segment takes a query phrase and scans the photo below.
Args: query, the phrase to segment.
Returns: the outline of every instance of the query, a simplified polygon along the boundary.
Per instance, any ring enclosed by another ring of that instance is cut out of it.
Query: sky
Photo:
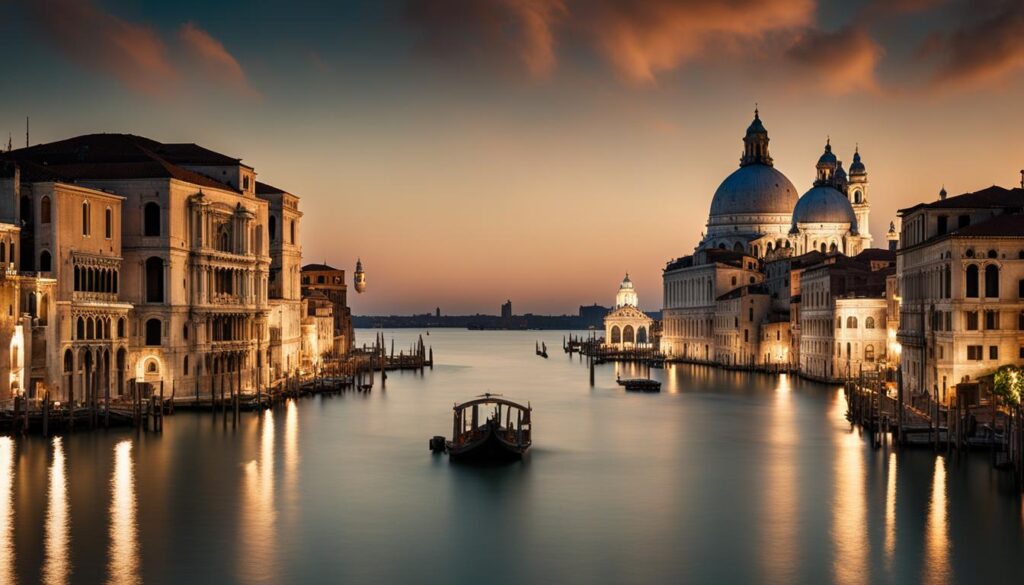
[[[935,197],[943,185],[952,195],[998,184],[1017,186],[1024,163],[1024,2],[1017,0],[376,0],[371,1],[285,0],[144,2],[137,0],[0,0],[0,136],[9,132],[16,147],[24,144],[25,116],[30,116],[32,145],[92,132],[129,132],[165,142],[194,142],[254,165],[259,179],[301,196],[303,259],[352,270],[359,257],[367,270],[368,292],[348,295],[354,314],[490,313],[510,298],[516,313],[575,313],[581,304],[610,304],[625,272],[636,283],[642,309],[660,309],[662,267],[673,258],[691,253],[701,236],[714,190],[738,165],[743,135],[756,103],[770,135],[774,164],[802,191],[809,190],[826,137],[847,167],[858,145],[870,178],[871,230],[878,247],[898,209]]]

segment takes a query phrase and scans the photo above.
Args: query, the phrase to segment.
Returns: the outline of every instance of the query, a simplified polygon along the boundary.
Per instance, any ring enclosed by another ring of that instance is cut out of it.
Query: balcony
[[[73,302],[90,302],[113,303],[119,302],[117,293],[104,292],[74,291],[72,295]]]

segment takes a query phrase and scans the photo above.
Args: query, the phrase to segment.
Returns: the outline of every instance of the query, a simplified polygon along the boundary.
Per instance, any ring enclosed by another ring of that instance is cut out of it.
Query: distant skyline
[[[130,132],[166,142],[196,142],[254,165],[259,179],[302,196],[304,263],[325,261],[351,273],[359,256],[367,269],[368,292],[348,295],[355,314],[495,313],[510,298],[516,313],[571,314],[584,304],[611,305],[621,277],[629,271],[644,310],[660,309],[660,271],[667,260],[690,253],[700,237],[715,188],[738,165],[742,135],[758,102],[776,165],[803,192],[809,189],[827,135],[847,167],[858,143],[871,181],[871,231],[879,247],[897,209],[935,198],[942,185],[952,194],[998,185],[1017,186],[1024,163],[1024,42],[1024,4],[1018,0],[734,0],[723,4],[692,0],[411,0],[347,2],[299,1],[155,3],[136,0],[0,0],[0,51],[9,56],[0,80],[0,138],[23,146],[25,116],[32,116],[32,144],[93,132]]]

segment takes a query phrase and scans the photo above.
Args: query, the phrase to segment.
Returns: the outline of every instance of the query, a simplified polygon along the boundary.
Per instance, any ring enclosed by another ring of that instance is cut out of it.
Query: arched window
[[[270,241],[272,242],[276,241],[277,221],[276,216],[270,214],[268,228]]]
[[[40,224],[47,224],[51,223],[51,200],[49,196],[42,196],[40,203]]]
[[[992,249],[987,252],[987,257],[991,259],[993,259],[998,258],[998,254],[996,250]]]
[[[145,326],[145,345],[150,346],[159,346],[161,343],[161,320],[152,317],[151,319],[147,320]]]
[[[737,252],[742,252],[744,251],[742,243],[736,242],[733,247],[733,250]]]
[[[827,250],[826,245],[824,242],[820,244],[820,252],[824,254]]]
[[[991,264],[985,267],[985,297],[995,299],[999,298],[999,267],[993,264]]]
[[[95,339],[94,321],[91,317],[86,320],[86,339]]]
[[[293,220],[289,222],[289,244],[294,245],[296,241],[295,222]]]
[[[851,316],[847,318],[846,328],[851,329],[856,329],[858,326],[857,318],[853,316]]]
[[[621,342],[621,332],[619,327],[616,325],[611,328],[611,343],[615,344]]]
[[[841,329],[842,323],[842,318],[838,316],[836,318],[836,326],[835,324],[836,329]]]
[[[866,345],[864,349],[864,360],[869,362],[873,362],[875,358],[873,345]]]
[[[105,210],[105,219],[104,223],[105,227],[105,239],[112,239],[113,229],[113,213],[111,208],[107,207]]]
[[[85,236],[89,236],[91,232],[91,214],[90,203],[86,200],[82,205],[82,234]]]
[[[125,326],[126,325],[125,318],[121,317],[118,321],[117,330],[117,334],[118,338],[125,338]]]
[[[76,334],[76,339],[85,339],[85,321],[83,317],[79,317],[77,321]]]
[[[189,373],[189,357],[186,355],[183,360],[183,372],[186,377]]]
[[[189,328],[187,323],[183,325],[182,334],[184,340],[188,340],[189,334]]]
[[[623,329],[623,343],[634,343],[634,328],[630,325],[626,325]]]
[[[866,318],[865,323],[865,328],[868,329],[874,329],[875,327],[875,323],[874,318],[870,316]]]
[[[44,249],[40,254],[39,270],[42,272],[50,272],[52,269],[52,261],[50,252]]]
[[[156,257],[149,257],[145,263],[146,285],[146,301],[152,303],[160,303],[164,302],[164,272],[163,259]]]
[[[39,303],[38,314],[39,312],[39,325],[44,326],[48,325],[49,298],[48,294],[43,294]]]
[[[979,270],[977,265],[971,264],[966,267],[965,275],[966,279],[966,291],[965,296],[968,298],[978,298],[979,294]]]
[[[73,368],[73,355],[71,349],[66,349],[64,356],[64,371],[68,373],[72,372]]]
[[[147,202],[144,207],[144,216],[143,235],[149,237],[160,236],[160,229],[161,217],[159,204],[155,202]]]
[[[636,338],[638,343],[647,343],[647,331],[645,327],[642,326],[637,329],[637,334]]]

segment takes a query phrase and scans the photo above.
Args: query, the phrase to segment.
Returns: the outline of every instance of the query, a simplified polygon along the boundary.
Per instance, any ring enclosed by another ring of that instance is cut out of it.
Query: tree
[[[1024,396],[1024,372],[1015,366],[1011,365],[1006,365],[999,368],[996,372],[994,376],[993,392],[1002,399],[1004,403],[1015,406],[1020,404],[1022,396]]]

